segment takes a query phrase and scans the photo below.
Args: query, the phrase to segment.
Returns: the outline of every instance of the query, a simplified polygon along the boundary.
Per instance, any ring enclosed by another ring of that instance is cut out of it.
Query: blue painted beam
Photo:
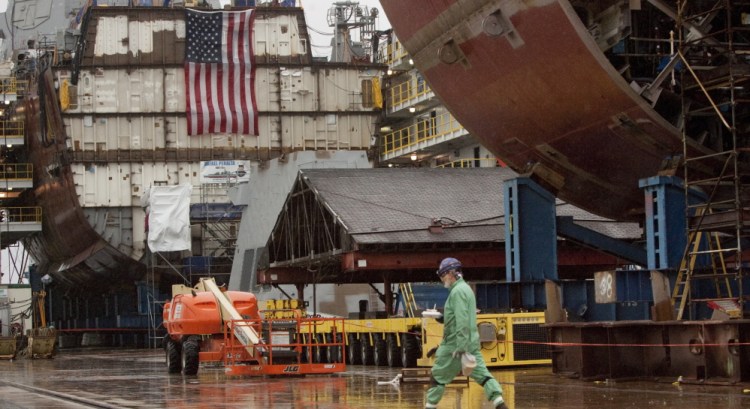
[[[603,252],[617,256],[641,266],[646,266],[647,262],[647,253],[645,248],[617,239],[613,238],[574,223],[573,217],[569,216],[558,216],[556,221],[557,223],[557,231],[560,236],[567,238]]]

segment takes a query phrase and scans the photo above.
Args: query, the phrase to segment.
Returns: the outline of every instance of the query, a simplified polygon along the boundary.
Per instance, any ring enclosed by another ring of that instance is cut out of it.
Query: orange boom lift
[[[167,333],[164,344],[167,366],[170,373],[181,373],[194,376],[203,362],[224,365],[227,375],[298,375],[343,372],[346,368],[343,358],[344,320],[340,318],[304,318],[296,311],[290,314],[263,314],[263,316],[283,316],[292,318],[261,318],[255,295],[249,292],[225,291],[217,285],[213,278],[202,278],[194,288],[181,285],[173,285],[173,298],[164,307],[163,320]],[[311,352],[318,348],[340,352],[331,354],[331,363],[307,362]],[[341,335],[327,341],[314,337],[318,327],[325,327]]]

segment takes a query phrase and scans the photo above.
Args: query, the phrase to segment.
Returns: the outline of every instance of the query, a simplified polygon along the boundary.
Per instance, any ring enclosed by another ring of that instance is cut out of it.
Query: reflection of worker
[[[431,386],[426,395],[426,408],[436,408],[443,395],[446,387],[462,369],[462,358],[465,353],[473,355],[476,360],[476,365],[470,375],[473,380],[483,386],[487,398],[498,409],[507,409],[502,396],[502,390],[499,384],[487,369],[481,354],[476,314],[476,300],[472,290],[462,277],[462,265],[456,258],[446,258],[441,262],[437,273],[445,287],[451,289],[445,304],[443,320],[444,325],[443,338],[435,354],[436,359],[431,371]]]

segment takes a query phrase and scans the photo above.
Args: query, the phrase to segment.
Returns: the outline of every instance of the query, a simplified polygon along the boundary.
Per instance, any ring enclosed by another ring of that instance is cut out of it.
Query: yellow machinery
[[[410,368],[418,366],[431,367],[434,359],[426,356],[428,351],[439,344],[442,337],[443,326],[434,319],[426,318],[393,317],[389,318],[355,319],[344,319],[344,329],[346,362],[350,365],[360,364]],[[548,365],[552,363],[548,345],[547,330],[541,326],[545,323],[543,312],[525,312],[523,313],[504,313],[478,314],[477,322],[484,359],[488,367],[535,365]],[[313,328],[305,329],[304,333],[314,333],[321,343],[333,341],[331,333],[340,333],[340,328],[332,328],[330,323],[322,322],[315,324]],[[309,358],[323,362],[340,352],[334,349],[319,347],[309,351]],[[266,305],[290,307],[289,300],[269,300]],[[297,313],[303,313],[301,309],[297,309]]]
[[[541,326],[544,322],[544,312],[528,313],[478,314],[477,323],[481,345],[482,354],[487,366],[492,367],[546,364],[551,364],[551,359],[549,355],[545,330]],[[424,354],[418,361],[418,366],[432,366],[435,357],[426,358],[426,352],[440,343],[443,333],[443,326],[434,319],[425,319],[422,328],[422,350]]]
[[[28,334],[28,345],[22,354],[30,358],[50,358],[54,355],[57,336],[57,331],[53,328],[47,327],[46,315],[44,302],[46,295],[46,291],[40,291],[32,294],[32,304],[35,310],[34,319],[34,327]]]

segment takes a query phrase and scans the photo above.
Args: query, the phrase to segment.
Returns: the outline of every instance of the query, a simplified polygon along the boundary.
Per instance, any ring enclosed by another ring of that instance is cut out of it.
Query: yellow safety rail
[[[380,49],[377,56],[377,62],[386,64],[391,65],[396,61],[406,58],[408,54],[399,41],[395,39],[395,41]]]
[[[390,101],[390,106],[393,106],[407,103],[418,98],[426,95],[432,92],[431,89],[425,81],[421,81],[414,77],[412,77],[409,81],[405,81],[396,85],[395,85],[388,89],[388,97]]]
[[[10,137],[15,138],[23,138],[24,134],[24,121],[4,120],[0,122],[0,138],[6,138]]]
[[[486,167],[501,166],[500,162],[495,158],[472,158],[470,159],[462,159],[436,166],[440,168],[463,168]],[[479,166],[476,165],[476,161],[481,161]]]
[[[27,180],[32,179],[33,175],[33,165],[30,163],[12,163],[10,164],[0,164],[0,179],[17,180]]]
[[[17,94],[18,86],[17,81],[15,77],[6,77],[2,76],[4,77],[0,77],[0,93],[5,94]]]
[[[382,136],[382,140],[383,154],[389,154],[399,150],[408,149],[415,146],[420,143],[465,129],[450,113],[445,113],[436,117],[420,121],[405,128],[400,129]]]
[[[26,95],[28,90],[28,81],[24,80],[18,80],[14,77],[8,77],[0,76],[0,94],[15,94],[20,96]]]
[[[4,212],[8,219],[3,220],[4,222],[17,223],[21,222],[30,223],[41,223],[42,219],[42,211],[41,207],[7,207],[0,209],[0,211]]]

